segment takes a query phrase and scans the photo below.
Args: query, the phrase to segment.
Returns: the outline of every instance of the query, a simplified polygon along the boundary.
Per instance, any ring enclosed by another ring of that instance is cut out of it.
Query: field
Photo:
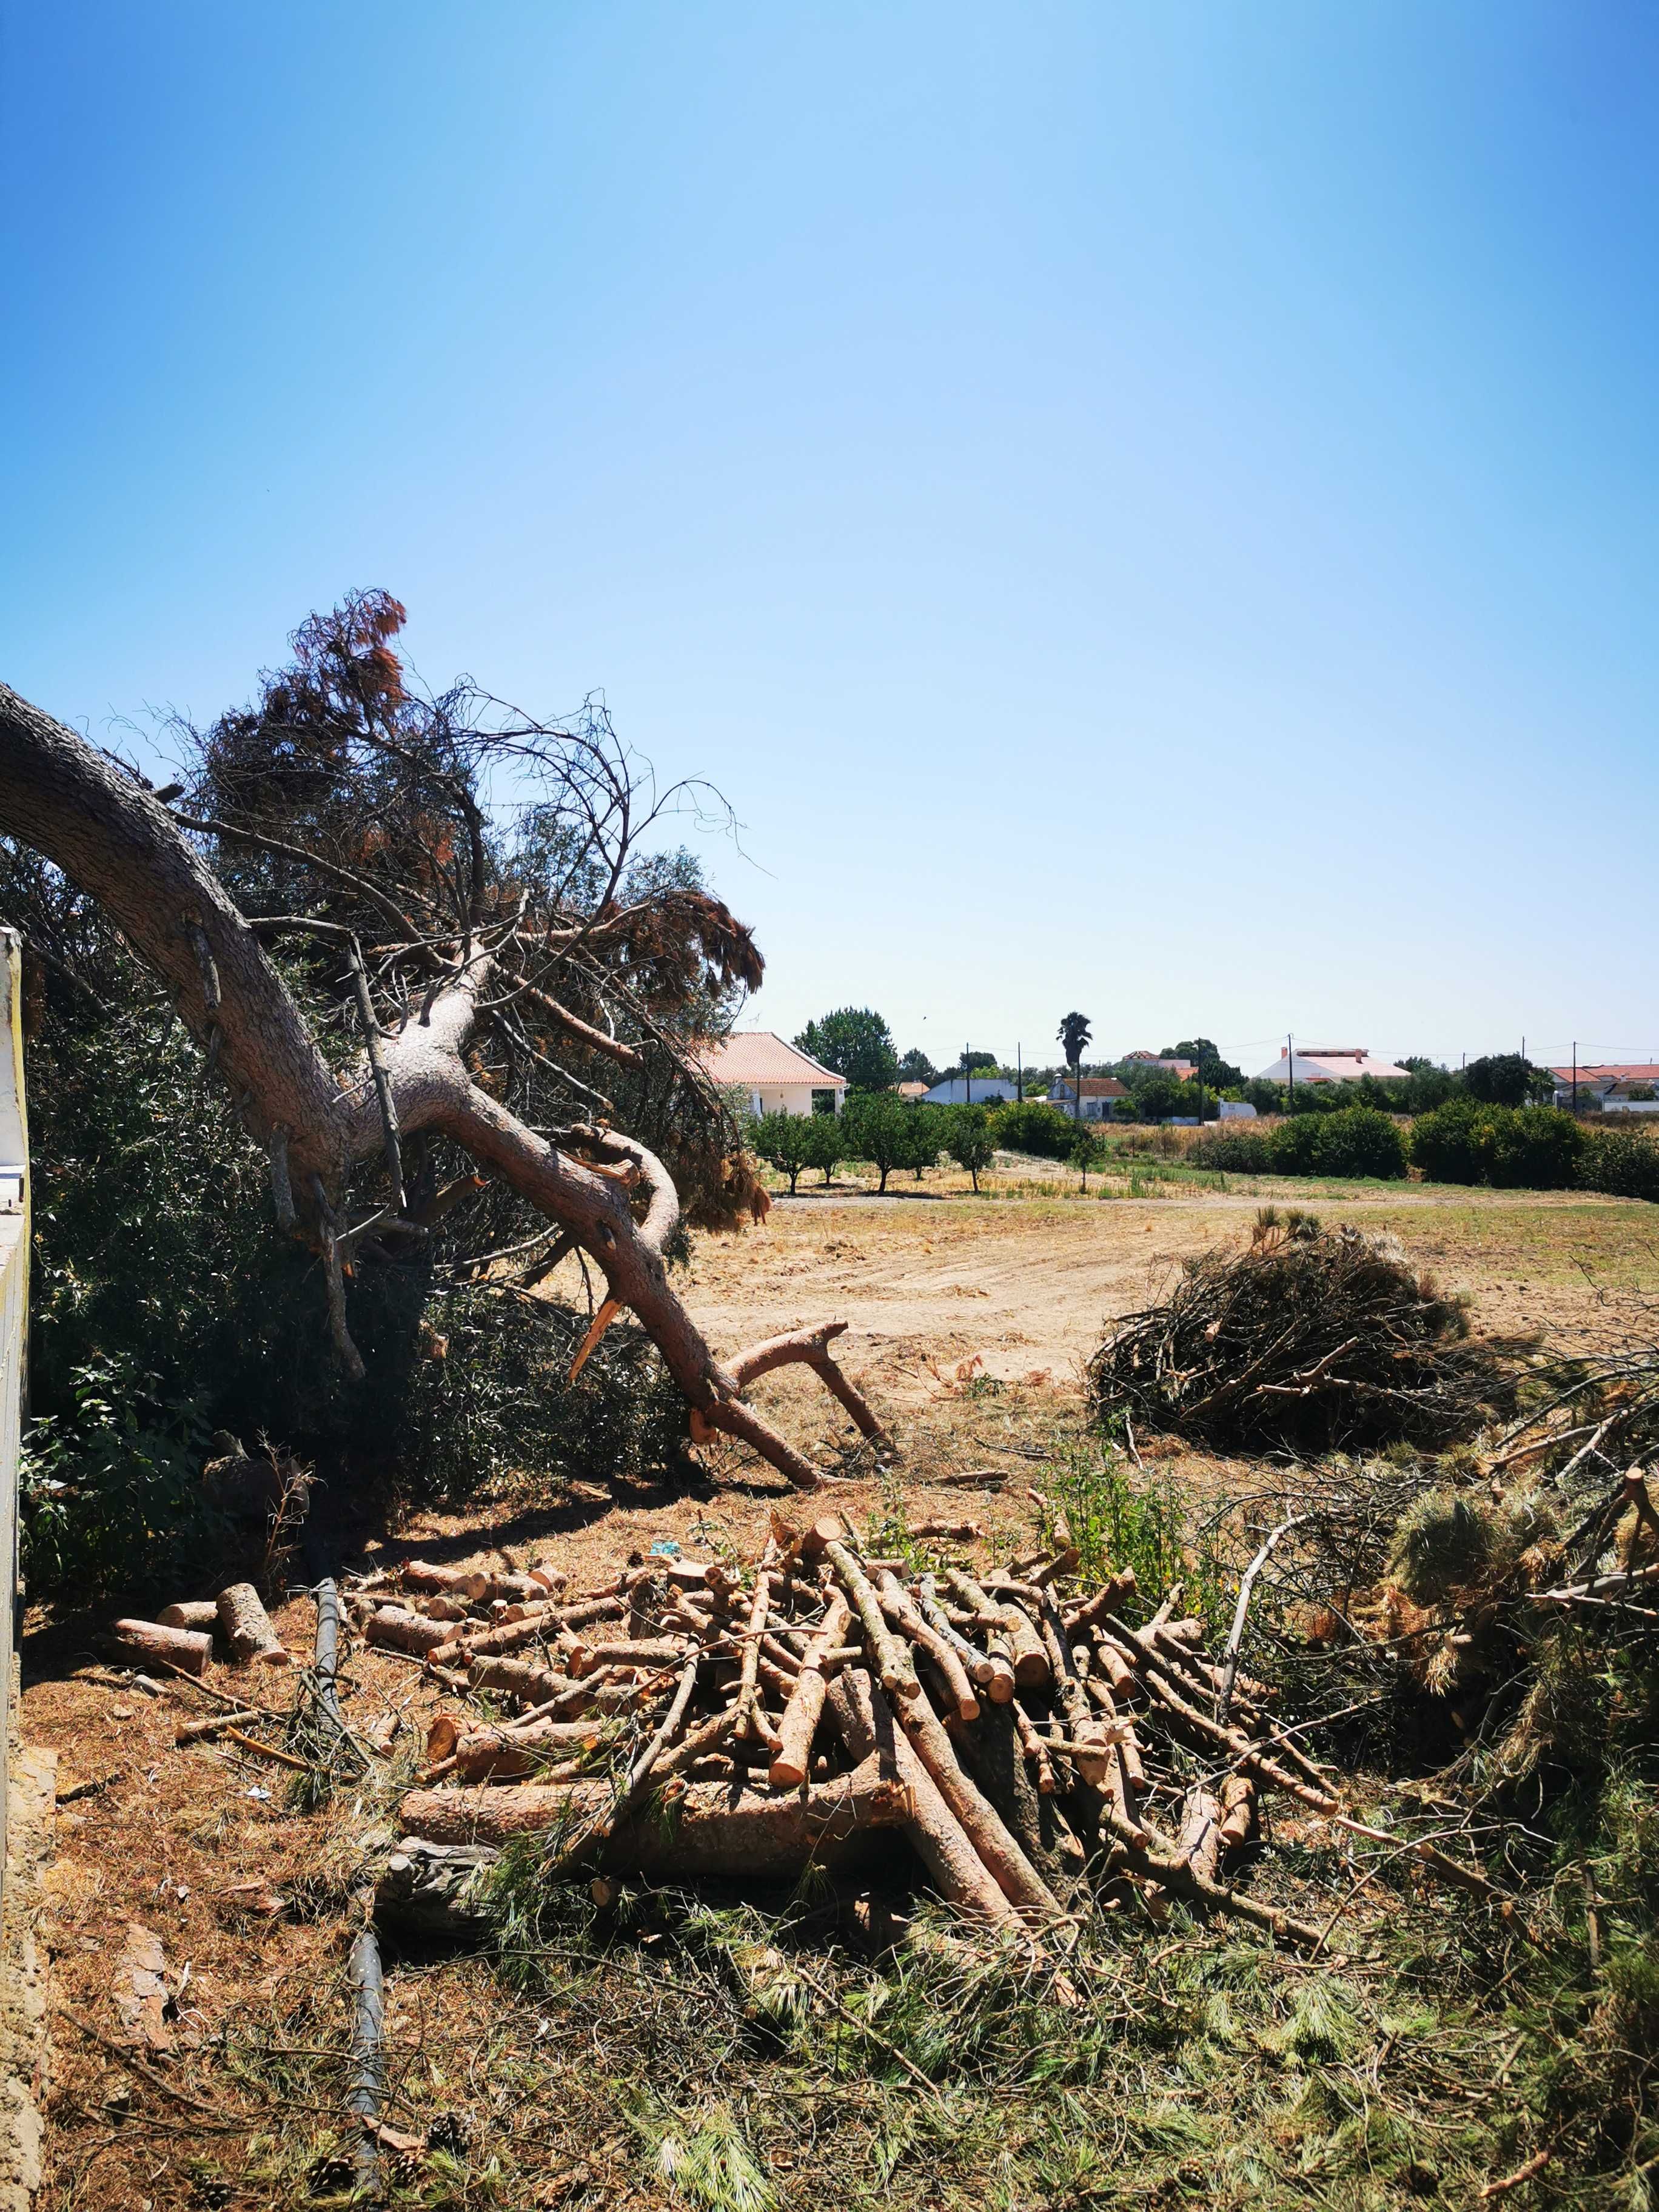
[[[1517,2092],[1533,2036],[1574,2031],[1481,1985],[1472,1960],[1414,1894],[1381,1890],[1316,1964],[1268,1954],[1226,1928],[1106,1917],[1080,1952],[1067,2006],[994,1962],[965,1968],[919,1918],[896,1951],[870,1936],[887,1903],[816,1893],[788,1902],[636,1896],[603,1913],[579,1890],[510,1923],[497,1955],[394,1955],[387,1975],[392,2125],[417,2138],[441,2114],[461,2124],[390,2200],[439,2206],[695,2206],[744,2212],[834,2204],[1025,2208],[1126,2204],[1462,2203],[1533,2146]],[[689,1300],[720,1347],[833,1315],[848,1322],[843,1358],[890,1428],[890,1448],[856,1448],[830,1401],[795,1376],[769,1378],[756,1393],[824,1468],[833,1503],[866,1531],[971,1517],[987,1532],[971,1557],[1036,1530],[1028,1481],[1099,1464],[1084,1424],[1079,1370],[1110,1316],[1137,1308],[1183,1255],[1246,1235],[1259,1205],[1286,1202],[1400,1237],[1414,1259],[1472,1298],[1480,1328],[1593,1343],[1659,1278],[1653,1209],[1607,1200],[1372,1186],[1195,1184],[1175,1162],[1134,1164],[1080,1195],[1074,1172],[1005,1161],[976,1200],[956,1175],[776,1200],[763,1231],[697,1249]],[[55,2007],[48,2206],[108,2212],[226,2202],[251,2208],[311,2202],[317,2156],[339,2141],[346,2027],[341,1972],[356,1868],[392,1802],[387,1786],[301,1810],[287,1773],[228,1747],[176,1748],[174,1729],[208,1702],[100,1680],[85,1621],[33,1622],[25,1649],[25,1735],[60,1752],[58,1851],[49,1877]],[[581,1482],[552,1500],[513,1488],[459,1512],[359,1530],[363,1563],[398,1556],[609,1566],[658,1538],[753,1552],[785,1494],[769,1471],[723,1447],[693,1492]],[[137,2075],[71,2015],[112,2036],[111,1980],[133,1923],[160,1937],[178,2008],[172,2058]],[[1251,1484],[1258,1470],[1142,1439],[1145,1485],[1198,1502]],[[353,1657],[351,1712],[418,1719],[434,1702],[416,1668],[368,1652]],[[1644,2205],[1645,2178],[1575,2193],[1570,2170],[1541,2184],[1557,2200]],[[308,1644],[313,1610],[296,1599],[278,1620],[291,1648]],[[963,1489],[939,1479],[978,1468],[1000,1486]],[[394,1763],[406,1777],[419,1753],[406,1726]]]

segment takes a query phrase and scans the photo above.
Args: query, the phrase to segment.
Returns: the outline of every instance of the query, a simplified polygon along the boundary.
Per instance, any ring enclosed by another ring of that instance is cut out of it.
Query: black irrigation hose
[[[349,1732],[337,1701],[337,1675],[341,1619],[337,1585],[331,1577],[319,1582],[312,1592],[317,1609],[314,1666],[317,1705],[324,1718],[339,1736],[349,1739]]]
[[[347,2111],[360,2123],[361,2138],[354,2154],[357,2187],[372,2191],[378,2179],[380,2146],[374,2128],[384,2086],[385,2061],[383,2045],[384,1996],[381,1957],[374,1927],[365,1925],[354,1939],[348,1966],[348,1981],[355,1995],[351,2054],[352,2069],[347,2100]]]
[[[337,1585],[331,1576],[318,1581],[310,1592],[317,1608],[315,1655],[310,1686],[312,1709],[326,1743],[325,1763],[332,1767],[343,1750],[347,1765],[353,1773],[362,1773],[368,1759],[345,1719],[338,1703],[337,1671],[342,1620]]]
[[[378,2179],[380,2148],[374,2128],[384,2087],[384,1990],[380,1952],[373,1925],[365,1925],[353,1940],[346,1975],[354,1996],[350,2075],[346,2110],[360,2123],[361,2136],[353,2154],[358,2189],[373,2190]],[[353,1741],[338,1705],[337,1679],[341,1622],[338,1588],[332,1577],[324,1577],[313,1589],[318,1613],[313,1666],[316,1708],[325,1726],[349,1748]]]

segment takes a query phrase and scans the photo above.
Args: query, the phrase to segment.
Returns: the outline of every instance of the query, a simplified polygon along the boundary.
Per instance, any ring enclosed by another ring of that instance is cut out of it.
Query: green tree
[[[1199,1081],[1211,1089],[1221,1090],[1242,1085],[1245,1079],[1241,1070],[1223,1060],[1214,1042],[1206,1037],[1185,1039],[1173,1046],[1162,1048],[1161,1057],[1186,1059],[1194,1063]]]
[[[919,1182],[926,1168],[935,1165],[946,1141],[946,1126],[949,1109],[921,1102],[903,1102],[906,1121],[904,1156],[899,1164],[910,1168]]]
[[[939,1072],[927,1054],[919,1048],[913,1048],[903,1054],[899,1062],[899,1079],[908,1082],[921,1082],[931,1087],[939,1080]]]
[[[1081,1121],[1081,1073],[1082,1054],[1091,1038],[1091,1024],[1089,1018],[1074,1010],[1063,1018],[1057,1033],[1073,1081],[1073,1109],[1074,1121]]]
[[[959,1071],[967,1073],[986,1071],[994,1075],[999,1072],[1000,1065],[997,1056],[992,1052],[967,1048],[958,1056],[957,1066]]]
[[[1160,1072],[1146,1078],[1134,1086],[1134,1101],[1142,1119],[1158,1122],[1175,1115],[1196,1110],[1196,1092],[1188,1085],[1171,1075]]]
[[[990,1123],[995,1143],[1000,1148],[1038,1157],[1063,1160],[1067,1155],[1074,1130],[1071,1120],[1054,1106],[1044,1101],[1030,1099],[1001,1105],[991,1110]]]
[[[829,1187],[835,1167],[848,1156],[845,1135],[840,1115],[817,1114],[801,1118],[805,1123],[805,1164],[823,1170],[824,1187]]]
[[[974,1194],[978,1194],[978,1174],[992,1164],[997,1146],[989,1115],[982,1106],[964,1105],[948,1109],[949,1123],[946,1133],[946,1146],[953,1161],[969,1173]]]
[[[773,1111],[751,1121],[750,1127],[750,1145],[756,1155],[788,1176],[790,1195],[796,1195],[798,1176],[804,1167],[817,1164],[812,1143],[812,1124],[830,1117]]]
[[[797,1048],[842,1076],[854,1090],[875,1091],[889,1088],[899,1079],[900,1064],[886,1021],[871,1008],[844,1007],[809,1023],[793,1041]]]
[[[890,1091],[854,1092],[849,1097],[841,1118],[847,1146],[846,1158],[870,1162],[878,1170],[879,1192],[885,1194],[890,1172],[910,1164],[916,1140],[913,1109]]]
[[[1091,1168],[1101,1168],[1108,1156],[1108,1148],[1103,1139],[1095,1129],[1079,1127],[1068,1155],[1070,1164],[1078,1168],[1081,1177],[1081,1187],[1086,1192],[1088,1173]]]
[[[1519,1108],[1527,1103],[1531,1092],[1531,1081],[1535,1074],[1548,1071],[1538,1071],[1521,1054],[1514,1053],[1484,1056],[1468,1063],[1464,1072],[1464,1083],[1469,1096],[1481,1103]]]

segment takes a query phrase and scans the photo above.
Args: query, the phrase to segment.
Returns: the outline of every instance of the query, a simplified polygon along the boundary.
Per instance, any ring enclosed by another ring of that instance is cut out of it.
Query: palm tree
[[[1066,1063],[1073,1072],[1074,1120],[1080,1120],[1081,1092],[1081,1062],[1083,1052],[1091,1038],[1091,1025],[1088,1018],[1073,1011],[1064,1017],[1057,1034],[1062,1046]]]

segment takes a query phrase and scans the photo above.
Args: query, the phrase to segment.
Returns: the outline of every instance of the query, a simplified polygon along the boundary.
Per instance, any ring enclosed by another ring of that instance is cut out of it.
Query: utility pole
[[[1289,1100],[1293,1103],[1294,1085],[1294,1070],[1293,1033],[1287,1033],[1286,1050],[1288,1073]]]
[[[1577,1109],[1577,1045],[1575,1039],[1572,1047],[1571,1109],[1576,1117]]]
[[[1017,1103],[1023,1103],[1023,1048],[1017,1040]]]
[[[965,1043],[963,1048],[963,1060],[965,1090],[964,1103],[971,1104],[971,1069],[970,1048]]]

